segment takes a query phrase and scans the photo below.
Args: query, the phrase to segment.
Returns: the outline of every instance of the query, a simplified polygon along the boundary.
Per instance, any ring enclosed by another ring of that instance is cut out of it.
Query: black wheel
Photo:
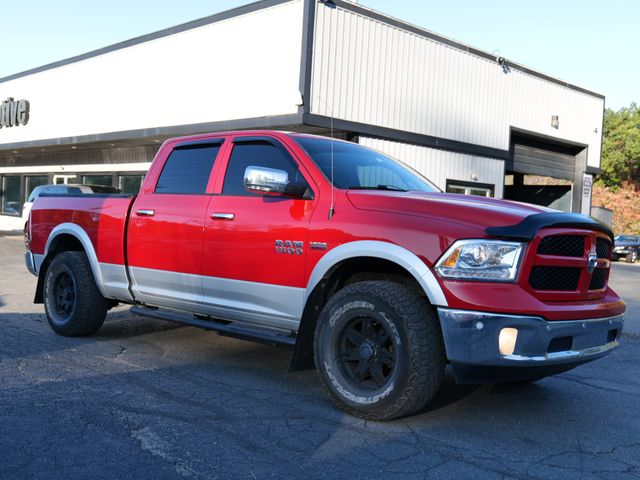
[[[397,283],[381,281],[368,281],[350,285],[341,290],[330,299],[320,314],[314,340],[315,363],[322,379],[335,403],[349,414],[372,420],[388,420],[411,414],[428,404],[440,387],[445,362],[442,337],[434,309],[415,291]]]
[[[629,251],[631,252],[627,254],[626,259],[627,263],[635,263],[637,259],[637,251],[633,250],[634,251]]]
[[[92,271],[85,252],[62,252],[54,258],[46,273],[44,285],[44,300],[45,310],[49,324],[56,333],[66,336],[80,336],[92,334],[99,330],[103,323],[108,309],[108,303],[96,286]]]

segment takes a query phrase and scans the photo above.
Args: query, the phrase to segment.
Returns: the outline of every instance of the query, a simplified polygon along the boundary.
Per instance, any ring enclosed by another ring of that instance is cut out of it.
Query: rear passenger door
[[[167,158],[155,182],[150,178],[151,186],[145,186],[133,205],[128,228],[128,262],[133,292],[137,300],[161,306],[192,309],[202,301],[202,251],[203,233],[208,204],[211,197],[208,190],[213,181],[213,166],[223,143],[223,138],[210,141],[177,144]]]
[[[310,219],[316,203],[313,183],[308,175],[281,142],[271,137],[235,137],[233,141],[221,191],[212,198],[207,214],[205,229],[203,260],[203,294],[211,314],[227,318],[283,328],[296,328],[302,312],[304,292],[304,272]],[[291,183],[307,184],[308,194],[305,199],[249,193],[244,189],[243,180],[247,166],[265,167],[287,171]]]

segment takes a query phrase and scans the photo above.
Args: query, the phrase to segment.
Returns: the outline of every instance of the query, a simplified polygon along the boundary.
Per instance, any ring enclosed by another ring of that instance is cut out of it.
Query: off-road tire
[[[98,289],[87,257],[84,252],[71,251],[58,254],[52,261],[46,273],[44,284],[44,303],[47,319],[52,329],[57,333],[64,336],[81,336],[90,335],[98,331],[104,322],[108,308],[108,302],[102,295]]]
[[[396,283],[384,281],[366,281],[350,285],[337,292],[326,304],[319,317],[314,339],[314,351],[316,367],[333,401],[344,411],[352,415],[371,420],[390,420],[415,413],[430,402],[438,390],[442,379],[445,363],[442,335],[435,311],[419,293],[410,287]],[[387,339],[384,344],[375,343],[386,335]],[[358,322],[361,322],[360,336],[356,336]],[[384,356],[383,367],[376,366]],[[391,356],[394,360],[393,366],[389,366]],[[371,368],[368,373],[361,374],[367,368]],[[374,379],[374,367],[377,371]]]

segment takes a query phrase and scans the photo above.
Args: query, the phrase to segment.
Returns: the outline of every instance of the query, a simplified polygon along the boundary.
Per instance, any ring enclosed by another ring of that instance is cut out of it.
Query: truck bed
[[[35,203],[32,210],[31,235],[31,249],[34,254],[44,254],[47,240],[54,228],[66,223],[77,224],[86,232],[95,248],[98,262],[105,263],[124,265],[124,247],[125,231],[129,210],[133,202],[134,195],[128,194],[80,194],[76,195],[60,194],[44,194]]]

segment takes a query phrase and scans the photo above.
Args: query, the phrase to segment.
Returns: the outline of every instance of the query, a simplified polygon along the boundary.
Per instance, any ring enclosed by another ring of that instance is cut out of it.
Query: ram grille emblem
[[[596,268],[597,264],[597,254],[593,252],[591,252],[588,257],[588,259],[587,268],[589,273],[592,274]]]

